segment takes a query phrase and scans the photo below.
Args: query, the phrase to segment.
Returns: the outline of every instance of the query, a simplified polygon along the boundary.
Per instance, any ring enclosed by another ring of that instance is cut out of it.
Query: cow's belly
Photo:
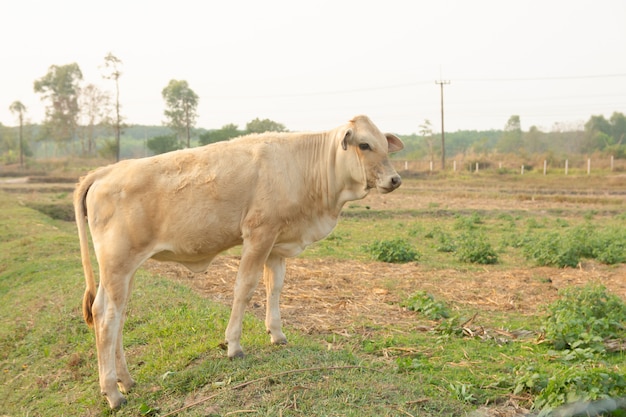
[[[285,257],[294,257],[300,254],[307,246],[324,238],[331,233],[337,223],[337,218],[329,216],[322,218],[311,220],[297,224],[291,224],[279,235],[271,253]]]

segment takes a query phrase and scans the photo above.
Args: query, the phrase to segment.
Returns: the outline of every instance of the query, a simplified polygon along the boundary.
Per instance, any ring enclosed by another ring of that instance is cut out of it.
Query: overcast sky
[[[197,127],[216,129],[233,122],[243,129],[252,118],[268,118],[285,125],[289,130],[324,130],[336,127],[358,114],[367,114],[384,131],[406,134],[418,131],[425,118],[430,120],[436,133],[441,130],[440,89],[435,80],[450,80],[444,88],[445,130],[502,129],[511,115],[520,115],[523,130],[533,125],[550,131],[556,122],[566,126],[580,125],[597,113],[609,117],[615,110],[626,114],[626,0],[427,1],[275,0],[167,1],[24,0],[3,2],[0,29],[0,123],[11,126],[18,123],[7,107],[17,99],[26,105],[31,122],[43,122],[45,107],[33,89],[34,81],[44,76],[51,65],[79,64],[86,82],[113,91],[113,82],[102,79],[100,68],[108,51],[123,61],[120,89],[121,112],[129,124],[162,124],[164,105],[161,92],[171,79],[186,80],[199,97]]]

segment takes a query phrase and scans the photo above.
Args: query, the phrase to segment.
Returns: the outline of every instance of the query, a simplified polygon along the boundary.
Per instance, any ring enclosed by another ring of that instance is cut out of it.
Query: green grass
[[[229,361],[220,347],[229,314],[227,307],[209,302],[182,285],[139,271],[129,307],[129,316],[125,329],[125,346],[132,373],[139,384],[128,396],[129,403],[115,415],[136,415],[157,408],[163,413],[180,408],[187,402],[203,396],[218,394],[215,399],[181,414],[190,416],[217,415],[244,409],[255,409],[258,415],[276,415],[282,409],[284,415],[338,414],[343,415],[393,415],[403,410],[427,409],[438,413],[447,410],[447,415],[456,415],[465,406],[434,398],[425,405],[416,401],[425,395],[426,390],[415,382],[415,374],[397,375],[394,363],[347,349],[329,350],[323,341],[289,331],[290,343],[287,347],[271,347],[262,322],[250,316],[245,317],[243,342],[248,355],[241,361]],[[0,407],[7,415],[110,415],[105,401],[99,394],[93,332],[83,323],[80,308],[84,285],[73,224],[53,220],[34,210],[20,205],[3,195],[0,204],[0,229],[3,233],[0,245],[0,334],[1,370]],[[230,390],[236,384],[286,371],[305,368],[321,368],[316,371],[301,372],[265,380],[240,390]],[[348,369],[330,368],[360,366]]]
[[[486,264],[497,264],[500,268],[529,267],[540,265],[560,266],[575,266],[584,259],[593,258],[607,264],[620,263],[626,260],[626,217],[622,212],[599,216],[585,211],[576,216],[564,218],[560,213],[535,215],[524,213],[480,212],[462,213],[454,211],[439,211],[435,214],[426,212],[389,212],[381,214],[367,210],[353,209],[348,209],[346,215],[327,239],[311,245],[301,256],[310,258],[329,257],[364,261],[373,259],[371,247],[373,241],[394,241],[399,239],[410,244],[419,255],[418,263],[428,267],[479,268]]]
[[[353,325],[368,331],[352,331],[350,337],[336,334],[308,335],[286,328],[289,346],[271,346],[262,322],[251,315],[245,317],[242,344],[248,355],[242,360],[229,361],[221,346],[230,308],[209,301],[185,286],[140,270],[135,280],[124,337],[128,363],[137,384],[117,416],[164,415],[203,398],[212,398],[177,414],[181,416],[216,416],[231,413],[274,416],[340,415],[345,416],[461,416],[479,406],[502,404],[512,397],[528,399],[521,404],[530,408],[534,399],[556,401],[570,387],[566,382],[577,378],[592,385],[602,384],[600,375],[626,374],[625,353],[592,354],[582,359],[565,359],[537,337],[544,323],[541,310],[529,317],[505,311],[477,317],[471,328],[535,331],[530,337],[510,341],[493,332],[478,337],[464,337],[461,327],[477,311],[445,302],[446,315],[434,321],[415,311],[415,328],[406,331],[364,322]],[[94,335],[82,320],[81,305],[84,284],[74,223],[54,220],[43,213],[18,203],[16,197],[0,193],[0,410],[7,415],[99,416],[112,414],[98,390]],[[399,212],[377,212],[357,206],[350,208],[327,240],[312,245],[302,256],[372,261],[367,246],[373,241],[400,238],[414,245],[426,270],[531,267],[536,263],[525,256],[520,238],[526,234],[557,233],[568,235],[575,228],[588,225],[599,230],[626,230],[626,217],[622,214],[573,213],[471,212],[450,211],[439,207]],[[461,237],[476,232],[497,251],[498,264],[485,266],[462,261],[454,251],[440,250],[444,245],[458,246]],[[611,391],[626,397],[626,387]],[[437,306],[440,300],[429,298],[425,301]]]

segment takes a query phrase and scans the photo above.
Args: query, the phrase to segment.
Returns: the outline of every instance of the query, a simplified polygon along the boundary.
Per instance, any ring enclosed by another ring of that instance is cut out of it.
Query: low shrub
[[[460,236],[456,250],[456,255],[460,261],[469,263],[486,264],[496,264],[498,261],[498,255],[486,238],[484,234],[475,232],[473,233],[465,233]]]
[[[594,259],[606,264],[626,263],[626,232],[622,229],[595,229],[591,224],[587,224],[569,229],[563,233],[556,231],[544,233],[527,234],[521,241],[521,245],[526,258],[535,261],[539,266],[575,267],[585,258]]]
[[[419,254],[415,248],[406,239],[399,238],[388,240],[378,240],[374,242],[367,247],[367,251],[371,254],[374,259],[382,262],[393,263],[405,263],[419,260]]]
[[[557,350],[572,349],[588,349],[601,353],[605,351],[603,340],[610,338],[626,338],[626,304],[617,296],[608,292],[605,287],[598,285],[588,285],[584,287],[571,287],[563,290],[559,299],[547,307],[548,315],[544,322],[546,340],[552,343]]]
[[[435,300],[433,295],[429,294],[424,291],[418,291],[410,296],[410,297],[400,304],[401,306],[406,308],[411,311],[419,312],[423,314],[428,318],[432,320],[437,320],[450,317],[449,311],[444,302]]]

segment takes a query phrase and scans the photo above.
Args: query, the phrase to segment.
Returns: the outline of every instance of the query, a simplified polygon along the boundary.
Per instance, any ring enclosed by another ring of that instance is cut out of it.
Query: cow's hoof
[[[127,401],[126,399],[121,393],[117,392],[117,393],[110,395],[104,394],[106,397],[110,407],[112,410],[116,410],[122,407]]]
[[[267,330],[267,333],[270,334],[271,342],[272,344],[277,345],[283,345],[287,344],[287,339],[285,335],[282,331],[278,331],[273,333],[269,330]]]
[[[285,336],[284,338],[272,340],[271,343],[274,345],[287,345],[288,343],[288,342]]]
[[[239,343],[228,343],[228,341],[224,343],[227,349],[227,354],[228,358],[232,360],[232,359],[243,358],[244,354],[242,349]]]
[[[230,360],[240,359],[244,358],[245,354],[244,356],[243,350],[242,352],[241,350],[229,355],[228,356]]]
[[[135,381],[131,378],[125,381],[119,380],[118,381],[118,386],[121,392],[126,394],[130,392],[130,390],[134,387],[135,383]]]

